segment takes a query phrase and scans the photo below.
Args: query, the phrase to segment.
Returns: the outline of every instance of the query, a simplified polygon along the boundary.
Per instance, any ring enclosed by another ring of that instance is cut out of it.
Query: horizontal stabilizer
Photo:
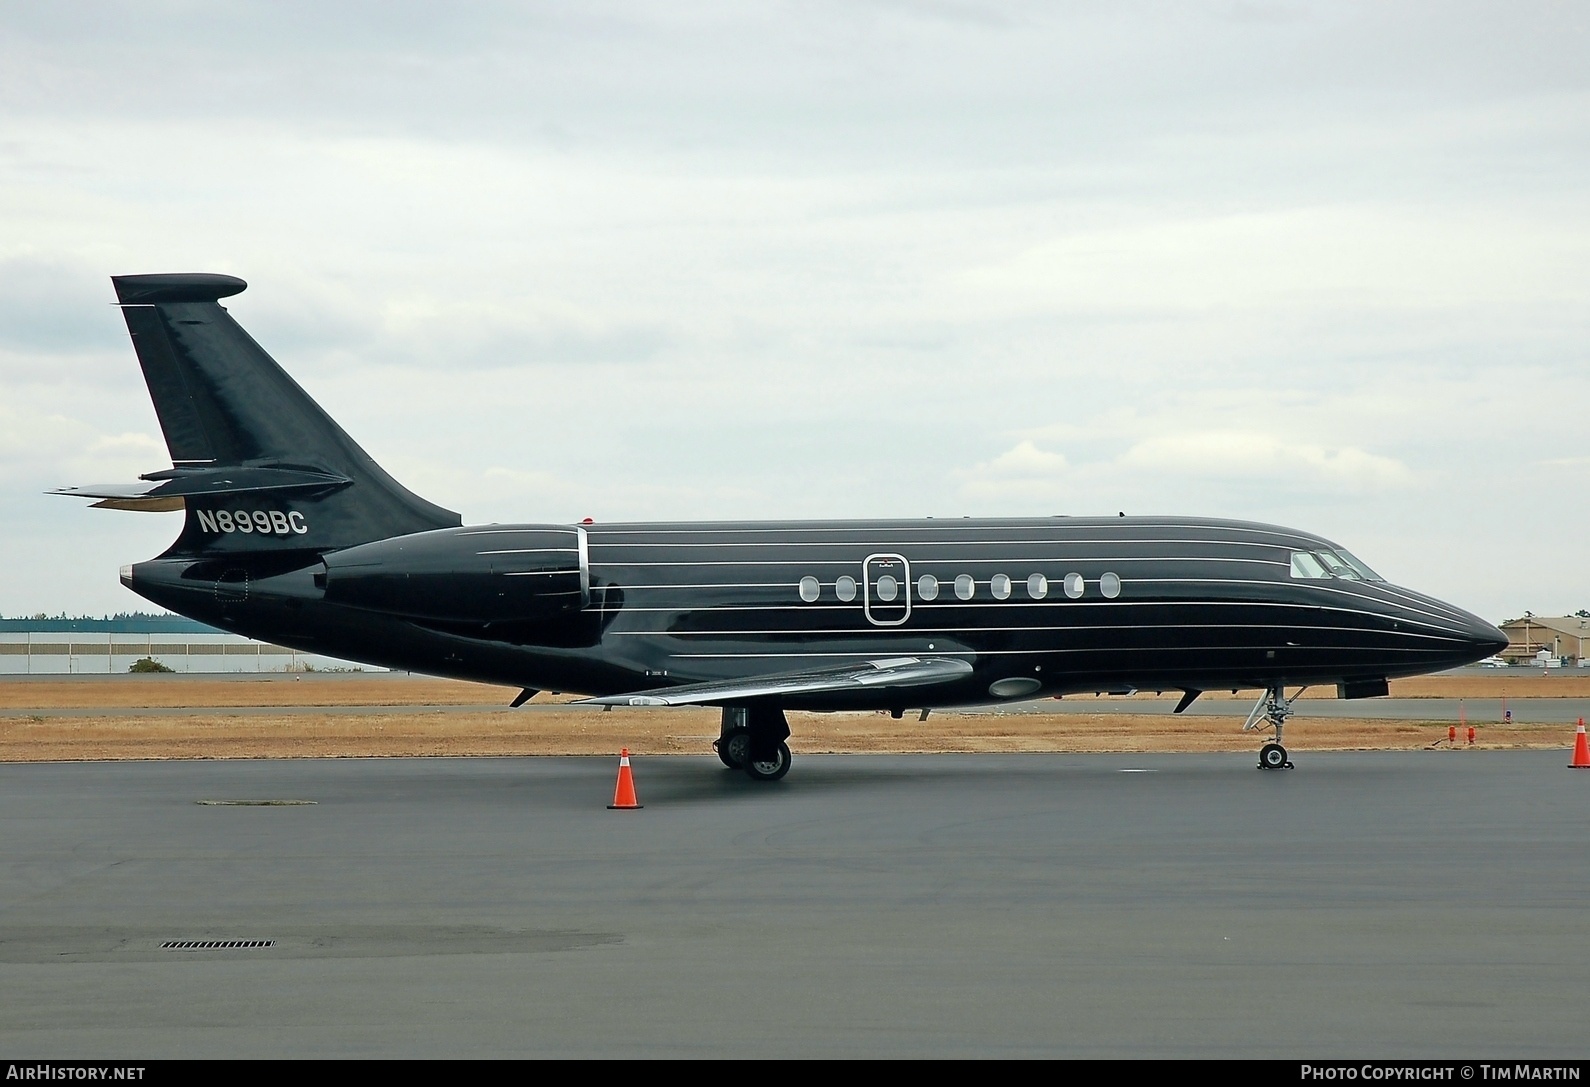
[[[46,493],[96,499],[94,508],[164,511],[183,509],[188,498],[229,496],[267,492],[316,492],[327,491],[350,484],[349,478],[337,474],[299,469],[233,466],[208,468],[174,468],[147,474],[140,483],[123,485],[111,484],[61,488]]]
[[[187,506],[183,497],[165,497],[153,498],[143,494],[133,494],[122,496],[98,495],[79,495],[83,497],[97,497],[101,499],[92,503],[90,508],[109,509],[143,512],[172,512],[184,510]],[[95,488],[103,491],[109,488]]]
[[[963,679],[973,672],[972,664],[960,659],[903,657],[883,659],[853,665],[740,679],[708,682],[579,700],[576,704],[632,706],[668,706],[734,702],[746,699],[925,686]]]

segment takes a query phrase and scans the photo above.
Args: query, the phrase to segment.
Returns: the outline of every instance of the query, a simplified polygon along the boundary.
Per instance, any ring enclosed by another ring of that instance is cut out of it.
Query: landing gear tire
[[[1269,743],[1262,746],[1259,755],[1259,769],[1274,770],[1290,769],[1294,766],[1289,759],[1285,747],[1278,743]]]
[[[716,741],[713,745],[721,762],[730,769],[745,769],[749,748],[749,732],[745,728],[731,731]]]
[[[784,777],[789,771],[792,759],[787,743],[779,742],[774,759],[753,761],[748,759],[742,766],[746,774],[754,780],[763,781],[776,781]]]
[[[1283,740],[1285,722],[1292,712],[1291,707],[1295,700],[1303,694],[1307,687],[1300,688],[1290,699],[1286,695],[1284,684],[1278,683],[1268,687],[1250,712],[1243,726],[1244,732],[1267,727],[1274,729],[1274,740],[1263,745],[1259,753],[1258,767],[1262,770],[1284,770],[1293,768],[1293,763],[1289,760]]]

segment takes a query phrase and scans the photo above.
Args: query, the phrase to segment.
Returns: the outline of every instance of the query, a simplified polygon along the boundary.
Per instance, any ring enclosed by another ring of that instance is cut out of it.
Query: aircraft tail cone
[[[1578,721],[1573,755],[1570,768],[1585,768],[1590,769],[1590,747],[1587,742],[1584,720],[1582,716]]]
[[[609,810],[629,810],[643,808],[637,800],[627,747],[621,750],[617,781],[613,803],[608,806]]]

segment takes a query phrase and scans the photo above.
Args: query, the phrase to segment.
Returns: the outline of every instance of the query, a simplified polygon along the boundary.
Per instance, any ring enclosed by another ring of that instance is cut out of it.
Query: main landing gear
[[[1255,705],[1244,724],[1244,732],[1273,727],[1275,731],[1275,741],[1263,745],[1260,750],[1258,768],[1265,770],[1277,770],[1292,769],[1293,765],[1283,744],[1283,731],[1286,718],[1291,715],[1291,706],[1306,688],[1301,688],[1290,698],[1286,697],[1284,685],[1278,684],[1267,689]]]
[[[742,770],[755,781],[777,781],[788,773],[791,763],[791,755],[786,741],[790,733],[782,708],[763,706],[727,706],[723,708],[720,738],[713,745],[721,761],[729,768]]]

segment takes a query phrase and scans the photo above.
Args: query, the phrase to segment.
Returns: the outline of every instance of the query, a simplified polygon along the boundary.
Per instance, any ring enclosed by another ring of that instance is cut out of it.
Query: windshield
[[[1332,577],[1351,580],[1385,581],[1380,576],[1347,552],[1322,548],[1315,552],[1293,551],[1290,557],[1291,577],[1306,579],[1322,579]]]
[[[1330,550],[1322,549],[1315,554],[1333,576],[1349,580],[1360,580],[1360,575],[1342,559]]]
[[[1335,552],[1364,579],[1371,581],[1382,582],[1386,580],[1350,553],[1344,550],[1339,550]]]

